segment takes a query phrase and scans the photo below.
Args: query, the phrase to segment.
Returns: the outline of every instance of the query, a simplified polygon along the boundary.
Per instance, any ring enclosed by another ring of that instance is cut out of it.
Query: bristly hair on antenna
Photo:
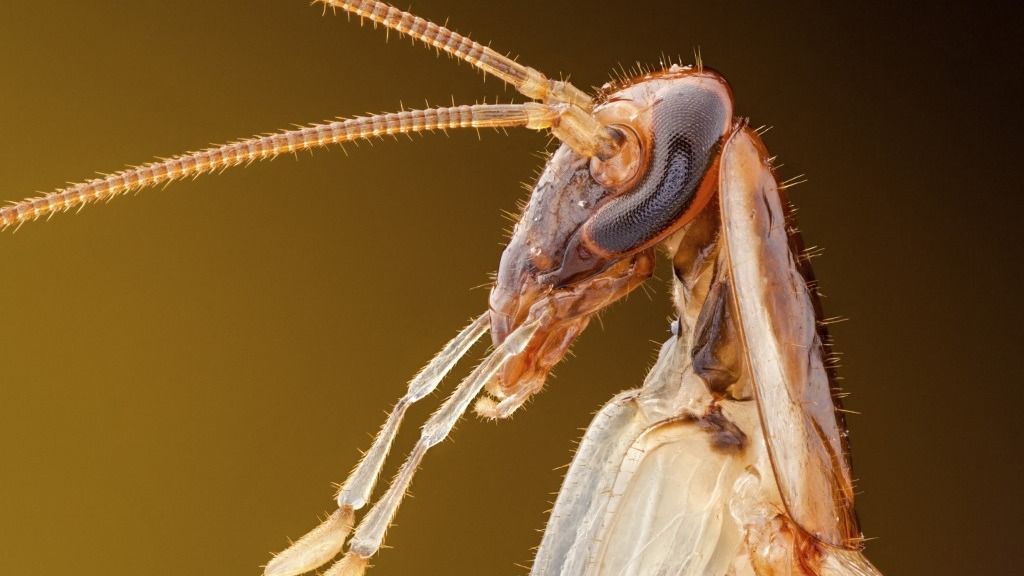
[[[509,83],[524,96],[547,104],[564,106],[563,111],[551,127],[555,136],[581,154],[587,156],[608,159],[616,155],[621,145],[621,138],[617,131],[601,124],[593,115],[594,98],[567,81],[550,79],[538,70],[521,64],[487,47],[449,29],[377,0],[314,0],[320,3],[372,21],[449,54],[478,68],[484,72]]]
[[[544,102],[569,104],[590,112],[594,106],[592,97],[568,82],[551,80],[539,71],[521,64],[491,49],[443,26],[438,25],[425,19],[376,0],[314,0],[314,3],[322,3],[326,7],[336,8],[369,20],[449,54],[478,68],[485,72],[514,86],[517,91],[531,99]]]
[[[128,193],[263,160],[272,159],[282,154],[393,135],[461,128],[490,128],[523,127],[538,129],[548,128],[559,112],[549,106],[537,103],[498,105],[490,104],[444,107],[344,119],[240,140],[231,143],[152,162],[67,187],[50,193],[13,203],[0,209],[0,230],[73,209]]]
[[[538,101],[523,104],[456,106],[406,111],[334,121],[250,138],[137,166],[14,203],[0,209],[0,230],[120,195],[261,160],[272,159],[278,155],[389,135],[461,128],[493,128],[524,127],[537,130],[550,129],[553,135],[582,155],[607,159],[618,153],[622,137],[616,130],[601,124],[593,115],[593,98],[568,82],[551,80],[535,69],[523,65],[447,28],[375,0],[313,0],[323,4],[365,18],[445,52],[511,84],[523,95]]]

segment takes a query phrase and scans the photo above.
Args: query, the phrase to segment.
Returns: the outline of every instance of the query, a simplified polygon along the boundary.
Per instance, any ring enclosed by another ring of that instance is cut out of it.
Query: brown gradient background
[[[496,268],[509,211],[540,164],[546,136],[467,132],[322,152],[152,191],[0,236],[2,327],[0,331],[0,574],[249,575],[331,507],[332,483],[341,481],[410,377],[458,327],[485,307],[487,274]],[[1021,366],[1019,133],[1022,76],[1017,15],[942,2],[914,9],[895,3],[765,3],[761,6],[674,0],[627,2],[421,0],[414,7],[554,75],[566,71],[581,86],[601,84],[618,63],[656,63],[661,53],[690,55],[694,46],[733,82],[739,113],[776,127],[766,138],[788,177],[806,172],[810,181],[792,193],[808,243],[828,248],[816,265],[828,313],[852,318],[833,330],[845,359],[854,457],[869,555],[886,574],[1017,574],[1022,561]],[[0,9],[0,168],[4,201],[137,162],[296,123],[410,105],[514,97],[500,84],[428,51],[292,0],[216,0],[105,2],[7,0]],[[588,331],[544,394],[511,422],[493,424],[467,418],[450,441],[429,455],[372,574],[521,574],[529,560],[576,439],[594,411],[617,391],[640,383],[668,326],[664,268],[651,299],[638,294]],[[399,450],[409,447],[415,426],[440,397],[413,413]]]

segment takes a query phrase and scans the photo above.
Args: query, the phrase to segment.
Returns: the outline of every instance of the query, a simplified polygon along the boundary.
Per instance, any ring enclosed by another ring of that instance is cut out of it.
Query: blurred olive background
[[[410,377],[463,323],[486,307],[488,273],[495,269],[509,223],[500,215],[522,199],[548,145],[545,134],[466,132],[321,152],[182,183],[0,236],[2,327],[0,339],[0,574],[258,574],[258,567],[331,508],[331,496]],[[656,64],[663,52],[689,62],[694,48],[732,81],[739,113],[775,127],[766,138],[786,177],[807,173],[810,182],[792,191],[807,242],[827,248],[816,264],[828,314],[852,318],[835,329],[848,391],[859,509],[871,557],[887,575],[1015,573],[1021,562],[1021,306],[1019,221],[1023,204],[1017,169],[1022,73],[1018,16],[996,6],[820,3],[622,2],[421,0],[414,10],[491,44],[552,75],[565,73],[582,86],[600,85],[619,64]],[[516,98],[500,83],[410,43],[293,0],[207,0],[100,2],[7,0],[0,10],[0,170],[4,200],[207,144],[321,119],[408,106]],[[668,327],[664,268],[650,299],[639,293],[592,325],[543,395],[510,422],[494,424],[467,417],[450,441],[429,455],[372,574],[523,574],[581,429],[614,392],[640,384]],[[440,396],[412,413],[399,455]]]

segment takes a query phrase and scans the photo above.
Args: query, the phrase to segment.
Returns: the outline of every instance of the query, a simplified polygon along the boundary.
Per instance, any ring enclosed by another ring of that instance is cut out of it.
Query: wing
[[[836,408],[815,313],[815,303],[801,269],[787,225],[785,205],[764,148],[756,134],[746,127],[735,132],[724,148],[720,169],[720,202],[725,255],[729,262],[731,287],[757,405],[776,480],[789,516],[803,529],[824,543],[842,547],[858,547],[861,537],[853,510],[853,489],[845,445],[845,426]]]
[[[662,423],[647,430],[632,447],[619,472],[606,513],[606,528],[597,554],[595,576],[643,576],[652,574],[699,575],[719,575],[728,573],[740,553],[742,534],[729,510],[729,504],[735,482],[748,463],[739,454],[726,450],[716,449],[707,430],[710,423],[696,418],[684,418]]]
[[[601,410],[589,427],[561,489],[531,573],[536,576],[643,576],[651,574],[671,574],[681,576],[722,576],[726,574],[753,574],[729,571],[742,551],[743,533],[728,509],[735,481],[751,463],[758,450],[743,449],[744,441],[722,442],[722,434],[744,437],[740,429],[758,427],[753,402],[737,403],[730,417],[739,427],[730,425],[717,411],[708,418],[701,416],[712,400],[700,378],[691,369],[687,338],[674,338],[666,342],[642,389],[619,394]],[[681,410],[680,405],[695,407],[697,412]]]

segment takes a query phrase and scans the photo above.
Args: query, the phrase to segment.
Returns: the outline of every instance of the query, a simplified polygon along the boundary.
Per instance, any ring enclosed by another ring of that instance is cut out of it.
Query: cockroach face
[[[625,87],[608,88],[594,114],[602,124],[615,129],[621,145],[618,154],[605,160],[581,156],[563,144],[553,155],[537,183],[526,208],[501,259],[497,280],[489,299],[494,344],[502,342],[510,332],[528,320],[542,319],[542,326],[527,351],[510,361],[502,372],[499,395],[526,387],[539,388],[551,368],[564,356],[573,340],[586,326],[591,316],[640,285],[652,274],[656,245],[699,213],[716,190],[718,152],[732,125],[732,98],[727,83],[716,73],[676,67],[638,79]]]

